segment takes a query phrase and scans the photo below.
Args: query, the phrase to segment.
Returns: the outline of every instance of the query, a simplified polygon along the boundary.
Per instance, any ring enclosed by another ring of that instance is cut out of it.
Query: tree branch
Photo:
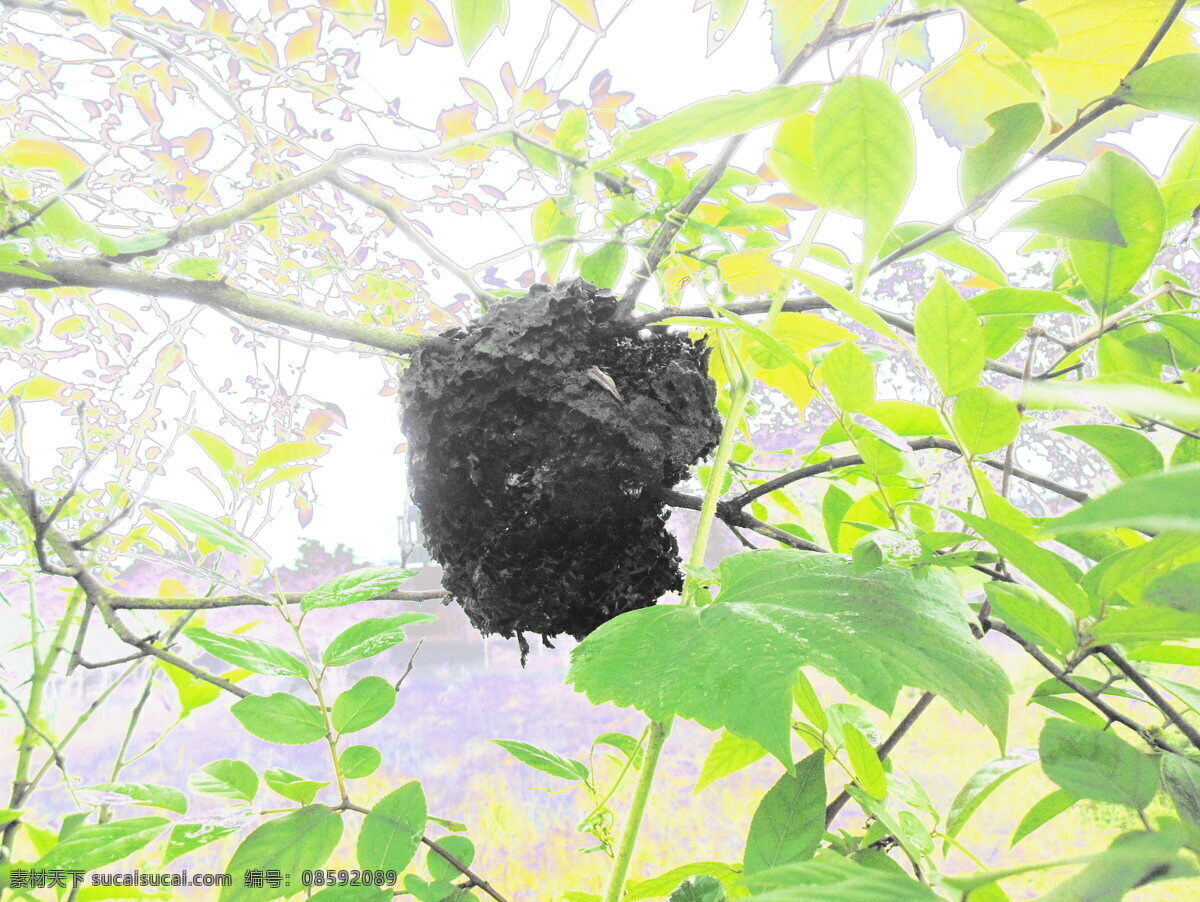
[[[1121,724],[1134,732],[1149,746],[1167,751],[1178,752],[1176,748],[1153,732],[1122,713],[1105,701],[1101,694],[1088,688],[1070,676],[1069,672],[1043,653],[1037,646],[1003,623],[995,620],[989,620],[986,625],[989,631],[993,631],[1005,636],[1017,644],[1057,680],[1088,701],[1109,721]]]
[[[699,205],[720,179],[749,133],[744,132],[728,138],[712,164],[680,204],[666,217],[652,240],[642,263],[622,297],[614,314],[616,320],[629,318],[632,314],[638,298],[646,283],[656,271],[688,217]],[[848,0],[840,0],[818,36],[803,48],[781,71],[771,85],[786,85],[803,65],[828,46],[844,38],[837,26]]]
[[[964,217],[984,207],[1004,189],[1034,165],[1046,157],[1072,137],[1110,111],[1124,105],[1124,101],[1113,94],[1099,100],[1015,169],[944,222],[902,246],[877,262],[870,271],[874,273],[909,254],[935,239],[954,230]],[[1161,43],[1186,4],[1186,0],[1176,0],[1141,54],[1123,78],[1121,84],[1145,65]]]
[[[1132,663],[1113,646],[1097,646],[1097,650],[1112,662],[1130,682],[1137,686],[1171,723],[1176,726],[1196,749],[1200,751],[1200,731],[1186,720],[1173,704],[1166,699],[1149,680],[1134,667]]]
[[[652,327],[656,322],[676,316],[684,316],[700,318],[711,318],[715,315],[710,307],[668,308],[656,311],[634,319],[628,326],[629,331]],[[782,312],[804,312],[835,309],[832,304],[819,297],[810,296],[786,300],[781,308]],[[915,335],[915,324],[905,317],[870,305],[866,305],[889,324],[910,335]],[[772,301],[749,301],[726,305],[726,309],[744,317],[769,311]],[[1017,379],[1022,379],[1022,371],[1003,362],[987,359],[984,364],[986,369]]]
[[[195,598],[167,598],[114,595],[109,596],[110,607],[114,610],[156,610],[163,611],[206,610],[254,606],[273,607],[274,603],[250,594],[229,595]],[[448,596],[444,589],[437,589],[409,591],[395,590],[376,596],[373,600],[412,601],[443,600]],[[306,593],[286,593],[282,598],[290,605],[299,604]]]
[[[393,204],[361,185],[338,173],[330,176],[330,182],[345,192],[382,213],[395,227],[436,263],[455,275],[471,292],[478,299],[486,303],[493,303],[497,298],[478,287],[471,272],[454,261],[441,251]]]
[[[337,339],[341,339],[399,355],[410,354],[420,342],[420,337],[386,327],[360,323],[328,315],[302,305],[273,300],[251,294],[222,281],[205,281],[163,276],[115,268],[103,262],[94,260],[60,260],[37,264],[23,262],[22,266],[36,270],[54,279],[59,286],[98,288],[183,300],[203,306],[231,311],[257,319]],[[0,291],[15,289],[44,289],[56,286],[39,279],[0,271]]]
[[[876,749],[876,753],[881,761],[885,760],[900,741],[911,729],[924,712],[935,699],[936,695],[930,692],[924,692],[903,719]],[[829,826],[837,815],[850,799],[850,793],[844,789],[826,808],[825,817],[825,827]]]
[[[45,539],[64,565],[65,572],[54,575],[69,575],[76,582],[99,613],[107,626],[125,643],[138,650],[164,661],[239,697],[246,697],[251,693],[228,680],[210,673],[167,650],[154,644],[153,637],[139,638],[123,623],[108,603],[109,591],[88,569],[67,537],[55,526],[47,524],[44,530]],[[12,493],[32,525],[44,521],[34,501],[32,489],[6,459],[0,457],[0,480]]]
[[[740,494],[725,503],[731,506],[740,508],[772,492],[798,481],[846,467],[864,464],[862,457],[858,455],[847,455],[816,463],[778,476]],[[1034,473],[1012,466],[1011,471],[1013,476],[1081,503],[1089,499],[1089,494],[1068,487]],[[913,451],[930,450],[943,450],[963,456],[963,450],[951,441],[934,437],[924,437],[907,442]],[[977,462],[996,470],[1004,472],[1006,466],[1004,462],[986,458],[976,458]]]

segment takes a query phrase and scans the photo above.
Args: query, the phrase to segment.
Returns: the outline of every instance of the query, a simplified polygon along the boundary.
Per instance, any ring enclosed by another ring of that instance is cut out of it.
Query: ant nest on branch
[[[617,614],[654,605],[663,593],[682,588],[677,542],[666,528],[667,512],[660,496],[716,445],[720,429],[714,385],[705,373],[709,348],[683,335],[659,333],[620,334],[612,327],[617,298],[578,278],[554,286],[534,285],[526,296],[501,303],[464,329],[452,329],[421,344],[402,377],[403,428],[409,443],[409,478],[430,554],[443,566],[443,586],[481,633],[518,638],[523,660],[529,649],[524,634],[583,637]]]

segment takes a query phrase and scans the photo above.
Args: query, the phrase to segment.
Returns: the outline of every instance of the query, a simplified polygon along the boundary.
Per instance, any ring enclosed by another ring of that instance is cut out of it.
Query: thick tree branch
[[[632,331],[651,327],[662,320],[677,316],[684,316],[700,318],[711,318],[715,315],[710,307],[667,308],[649,313],[633,320],[628,328]],[[833,305],[821,298],[812,296],[785,300],[782,312],[804,312],[835,309]],[[915,324],[906,317],[868,305],[884,321],[909,335],[915,335]],[[749,301],[730,304],[725,308],[736,314],[746,316],[768,312],[772,301]],[[987,369],[1018,380],[1022,378],[1022,370],[999,361],[989,359],[984,362]]]
[[[169,611],[200,610],[260,606],[272,607],[275,603],[251,594],[230,595],[194,598],[167,598],[114,595],[109,596],[110,607],[114,610],[150,610]],[[447,597],[446,592],[441,588],[426,590],[396,590],[379,595],[371,600],[414,601],[442,600]],[[298,592],[284,594],[283,599],[290,605],[299,604],[306,593]]]
[[[51,277],[61,286],[110,289],[158,297],[184,300],[203,306],[232,311],[246,316],[332,338],[345,340],[399,355],[411,353],[420,341],[420,337],[403,333],[388,327],[360,323],[331,316],[301,305],[278,301],[251,294],[222,281],[204,281],[162,276],[116,268],[95,260],[61,260],[39,264],[21,264]],[[43,289],[54,287],[52,283],[22,275],[0,272],[0,292],[16,288]]]

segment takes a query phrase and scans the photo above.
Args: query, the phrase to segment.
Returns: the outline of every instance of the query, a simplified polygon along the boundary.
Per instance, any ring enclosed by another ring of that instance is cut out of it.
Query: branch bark
[[[398,355],[410,354],[420,342],[420,337],[380,326],[360,323],[328,315],[304,306],[253,295],[223,281],[202,281],[162,276],[115,268],[102,261],[81,259],[53,261],[31,267],[54,279],[54,283],[12,273],[0,272],[0,292],[17,288],[32,290],[61,286],[108,289],[165,298],[185,300],[195,304],[228,311],[335,339],[341,339]]]

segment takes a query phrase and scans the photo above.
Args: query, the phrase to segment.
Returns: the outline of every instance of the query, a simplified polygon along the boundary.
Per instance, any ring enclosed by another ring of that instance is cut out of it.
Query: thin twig
[[[881,761],[886,759],[890,753],[913,726],[923,713],[936,698],[934,693],[925,691],[901,721],[888,736],[876,749],[876,753]],[[844,790],[826,807],[825,818],[825,827],[829,826],[837,815],[850,799],[849,790]]]
[[[1141,690],[1172,724],[1176,726],[1196,749],[1200,751],[1200,730],[1188,722],[1170,701],[1166,699],[1150,681],[1134,667],[1132,663],[1113,646],[1098,646],[1097,650],[1112,662],[1122,674]]]
[[[749,133],[741,133],[728,138],[712,164],[684,199],[665,218],[649,247],[642,263],[622,297],[614,314],[614,321],[631,317],[640,293],[670,250],[672,244],[688,217],[700,204],[720,179]],[[838,24],[848,0],[840,0],[833,13],[826,22],[820,34],[803,48],[781,71],[771,85],[776,86],[787,85],[803,65],[832,43],[843,39]]]
[[[993,631],[1005,636],[1017,644],[1055,678],[1093,705],[1110,722],[1119,723],[1136,733],[1148,746],[1167,751],[1179,752],[1174,746],[1146,727],[1138,723],[1112,706],[1097,692],[1090,689],[1072,677],[1067,670],[1060,666],[1045,654],[1037,646],[1003,623],[993,619],[987,623],[988,630]]]

